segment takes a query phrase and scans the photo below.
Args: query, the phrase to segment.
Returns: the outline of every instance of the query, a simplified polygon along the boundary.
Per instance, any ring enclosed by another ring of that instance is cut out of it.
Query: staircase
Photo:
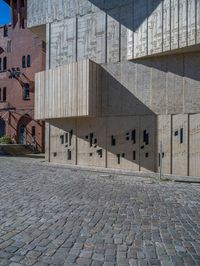
[[[32,154],[36,153],[36,152],[33,147],[34,146],[28,145],[12,144],[0,144],[0,156],[19,156],[23,155]]]

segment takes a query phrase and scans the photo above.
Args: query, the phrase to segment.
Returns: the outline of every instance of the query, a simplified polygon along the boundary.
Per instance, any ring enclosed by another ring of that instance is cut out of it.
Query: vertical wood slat
[[[97,99],[98,95],[97,90],[97,76],[99,72],[97,72],[97,64],[89,60],[83,60],[76,63],[73,63],[52,69],[47,70],[43,72],[38,73],[35,78],[36,82],[35,101],[35,119],[43,119],[60,118],[67,117],[90,116],[95,116],[97,112]]]

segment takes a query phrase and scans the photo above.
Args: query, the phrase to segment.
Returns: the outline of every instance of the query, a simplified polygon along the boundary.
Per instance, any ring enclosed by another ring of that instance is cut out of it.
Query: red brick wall
[[[8,71],[6,72],[0,72],[0,88],[7,87],[7,97],[6,102],[0,102],[0,119],[4,119],[6,123],[6,134],[16,139],[16,142],[19,142],[19,128],[22,123],[27,125],[27,144],[32,143],[32,135],[31,137],[32,126],[35,126],[36,130],[36,140],[37,146],[40,151],[44,150],[44,127],[42,122],[34,120],[34,74],[45,69],[45,52],[42,46],[42,41],[38,37],[25,27],[23,30],[20,25],[20,12],[24,13],[24,8],[20,9],[18,5],[17,11],[13,12],[15,15],[16,26],[9,26],[8,33],[8,37],[3,37],[3,28],[0,28],[0,48],[0,58],[7,57],[7,69],[19,67],[21,72],[27,77],[21,75],[20,79],[22,83],[29,83],[31,89],[30,94],[30,100],[23,100],[23,86],[14,78],[10,79]],[[26,68],[22,68],[22,56],[31,55],[31,67]],[[11,41],[11,52],[7,52],[7,47],[8,41]],[[27,121],[24,117],[31,117]],[[19,0],[17,4],[21,4]]]

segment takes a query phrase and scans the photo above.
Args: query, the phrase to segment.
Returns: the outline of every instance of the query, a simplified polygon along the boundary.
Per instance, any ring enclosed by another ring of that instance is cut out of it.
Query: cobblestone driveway
[[[119,265],[126,266],[145,265],[200,265],[200,185],[196,184],[172,183],[158,183],[150,179],[101,174],[93,172],[69,169],[62,167],[49,166],[40,160],[19,158],[10,158],[0,157],[0,265],[9,265],[13,266],[22,265],[102,265],[106,266]]]

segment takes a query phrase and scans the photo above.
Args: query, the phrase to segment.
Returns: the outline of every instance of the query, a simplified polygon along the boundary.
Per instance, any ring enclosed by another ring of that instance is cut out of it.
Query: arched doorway
[[[20,119],[18,123],[18,135],[17,139],[18,139],[17,143],[20,144],[26,145],[28,141],[28,125],[31,121],[32,120],[30,116],[28,114],[24,114],[26,115],[23,115]]]
[[[2,119],[0,119],[0,137],[4,136],[6,132],[5,133],[6,129],[5,131],[6,128],[6,125],[4,120]]]
[[[26,126],[23,124],[19,126],[19,144],[21,144],[26,145],[27,143],[27,135]]]

